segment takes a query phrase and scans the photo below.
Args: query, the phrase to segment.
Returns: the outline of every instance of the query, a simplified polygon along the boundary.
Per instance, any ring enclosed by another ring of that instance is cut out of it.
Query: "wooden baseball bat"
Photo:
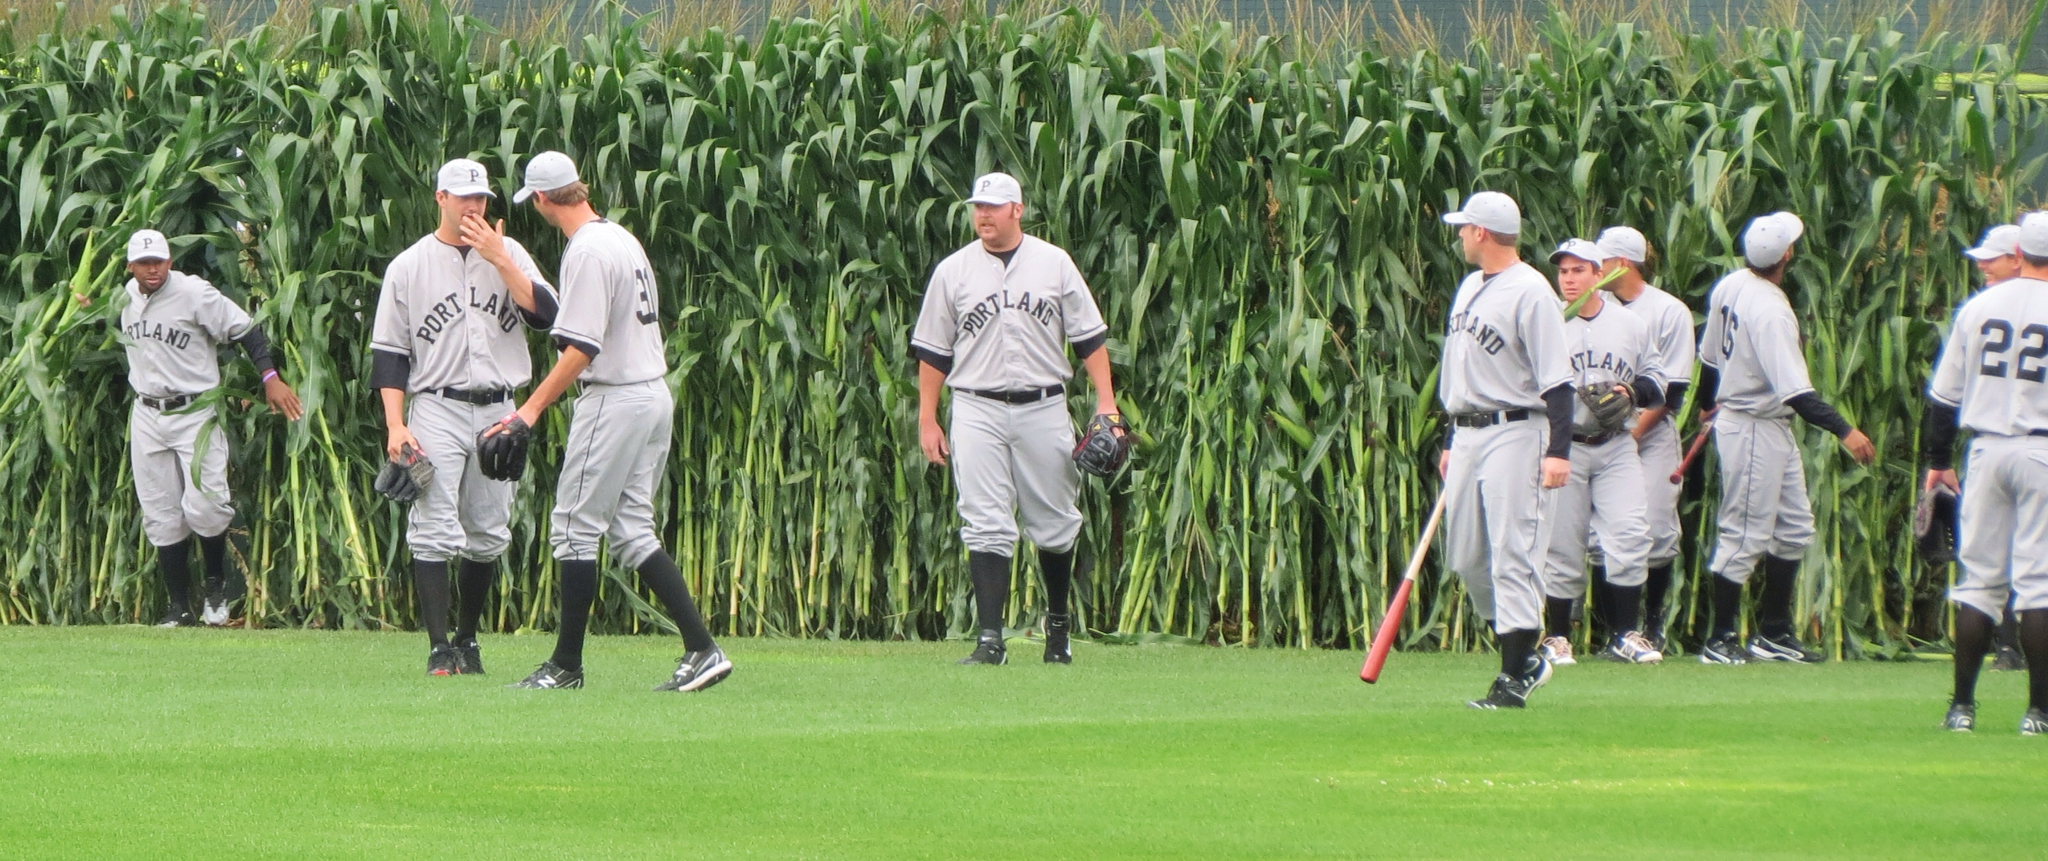
[[[1697,432],[1678,468],[1670,475],[1669,479],[1671,484],[1682,484],[1683,476],[1691,464],[1700,453],[1708,439],[1714,423],[1714,416],[1710,413]]]
[[[1360,679],[1369,684],[1377,682],[1404,616],[1414,583],[1425,559],[1434,534],[1439,526],[1446,507],[1446,495],[1440,491],[1431,514],[1415,546],[1397,591],[1389,604],[1360,673]]]

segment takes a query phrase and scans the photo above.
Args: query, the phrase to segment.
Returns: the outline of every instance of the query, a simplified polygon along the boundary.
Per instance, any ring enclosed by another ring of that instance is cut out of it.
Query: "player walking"
[[[524,328],[544,330],[551,327],[559,302],[526,250],[483,217],[493,197],[485,167],[470,159],[454,159],[438,170],[435,200],[440,216],[437,228],[393,259],[385,272],[374,325],[372,384],[381,398],[387,433],[387,455],[395,461],[409,459],[407,449],[436,465],[436,480],[420,489],[410,508],[407,533],[422,622],[430,639],[429,675],[483,673],[475,635],[499,558],[510,543],[509,518],[518,483],[486,479],[476,456],[476,435],[498,422],[517,388],[531,381],[532,365]],[[448,636],[449,562],[458,559],[461,603],[453,645]]]
[[[1924,453],[1930,465],[1923,486],[1931,491],[1938,483],[1961,494],[1958,558],[1964,576],[1949,593],[1956,605],[1954,688],[1944,727],[1960,732],[1975,728],[1975,685],[1999,615],[2011,601],[2019,616],[2018,637],[2030,668],[2029,706],[2019,726],[2022,735],[2048,734],[2048,213],[2032,213],[2021,221],[2017,247],[2020,257],[2018,275],[1991,285],[1961,305],[1929,384]],[[1968,453],[1969,486],[1960,487],[1951,463],[1958,428],[1974,434]],[[1983,245],[1994,251],[1995,230]]]
[[[1789,421],[1794,414],[1837,436],[1854,459],[1868,465],[1876,454],[1870,440],[1820,398],[1809,381],[1795,313],[1780,286],[1804,226],[1793,213],[1779,212],[1753,219],[1742,236],[1747,267],[1728,274],[1711,289],[1699,350],[1703,366],[1699,403],[1715,410],[1713,434],[1721,472],[1722,497],[1718,517],[1719,537],[1709,567],[1713,574],[1713,631],[1701,651],[1701,661],[1710,664],[1744,664],[1747,660],[1817,662],[1825,656],[1807,649],[1794,633],[1793,611],[1800,559],[1813,537],[1813,522],[1800,453]],[[1760,562],[1766,576],[1758,610],[1759,631],[1744,645],[1737,635],[1743,588]]]
[[[976,239],[939,262],[931,278],[910,343],[919,363],[919,444],[930,463],[953,468],[980,630],[975,650],[961,664],[1006,664],[1003,633],[1012,554],[1022,529],[1036,547],[1047,590],[1046,663],[1071,663],[1069,605],[1073,550],[1083,521],[1077,503],[1079,480],[1072,458],[1076,435],[1065,396],[1072,369],[1065,350],[1071,343],[1093,385],[1098,416],[1118,416],[1106,341],[1107,329],[1087,284],[1065,250],[1022,232],[1023,198],[1017,179],[994,172],[976,180],[971,198]],[[950,436],[938,423],[941,386],[953,389]]]
[[[1663,655],[1640,633],[1636,615],[1652,544],[1645,509],[1643,468],[1627,423],[1635,407],[1654,408],[1663,405],[1663,382],[1648,323],[1595,289],[1606,256],[1593,242],[1571,238],[1551,255],[1563,299],[1569,304],[1592,292],[1575,316],[1564,324],[1574,382],[1581,396],[1572,414],[1570,480],[1556,492],[1544,575],[1546,636],[1541,646],[1544,657],[1557,666],[1575,663],[1568,635],[1575,601],[1586,593],[1586,554],[1589,527],[1604,550],[1609,605],[1600,609],[1612,633],[1604,655],[1626,663],[1658,663]]]
[[[1522,708],[1533,691],[1547,682],[1553,668],[1537,651],[1544,598],[1540,574],[1547,547],[1547,512],[1554,495],[1542,491],[1563,486],[1572,474],[1569,453],[1575,391],[1561,305],[1544,276],[1519,258],[1516,246],[1521,225],[1518,205],[1504,193],[1480,192],[1468,198],[1463,209],[1443,215],[1444,222],[1458,226],[1464,259],[1479,268],[1462,280],[1450,310],[1438,391],[1452,427],[1438,466],[1445,479],[1448,561],[1463,581],[1478,614],[1494,625],[1501,653],[1501,670],[1486,696],[1469,704],[1477,709]]]
[[[173,270],[170,246],[162,233],[147,228],[133,233],[126,248],[130,280],[125,284],[120,334],[129,367],[129,381],[137,396],[130,415],[131,464],[146,537],[155,548],[170,602],[159,627],[181,627],[196,623],[190,605],[189,537],[197,533],[204,555],[204,624],[222,626],[229,621],[225,576],[226,532],[233,514],[226,474],[229,447],[208,394],[220,385],[218,345],[231,340],[241,345],[260,375],[267,404],[293,421],[302,417],[300,400],[279,375],[265,334],[248,313],[203,279]]]
[[[1694,371],[1696,328],[1692,312],[1682,300],[1647,282],[1648,244],[1642,233],[1631,227],[1617,225],[1602,232],[1596,244],[1607,257],[1603,275],[1618,268],[1624,270],[1608,287],[1614,298],[1650,326],[1650,346],[1665,387],[1661,405],[1643,407],[1630,430],[1642,465],[1650,543],[1647,572],[1643,588],[1642,628],[1648,642],[1660,652],[1664,649],[1665,607],[1681,537],[1678,509],[1681,486],[1668,480],[1681,463],[1680,439],[1672,416],[1682,405]],[[1613,612],[1614,600],[1610,595],[1601,613]],[[1596,569],[1595,595],[1603,589]]]
[[[661,545],[654,528],[655,500],[671,443],[674,400],[664,378],[668,370],[653,269],[640,242],[624,228],[597,215],[572,160],[552,150],[535,156],[526,167],[524,184],[512,202],[532,201],[537,212],[568,238],[560,269],[560,309],[552,332],[560,359],[518,410],[484,433],[524,439],[543,413],[578,380],[582,390],[575,400],[551,521],[550,542],[561,567],[561,623],[554,654],[516,688],[580,688],[584,682],[582,647],[597,583],[599,542],[609,537],[611,552],[656,594],[682,635],[686,651],[671,678],[655,690],[695,692],[720,682],[732,672],[733,665],[711,637],[678,567]]]

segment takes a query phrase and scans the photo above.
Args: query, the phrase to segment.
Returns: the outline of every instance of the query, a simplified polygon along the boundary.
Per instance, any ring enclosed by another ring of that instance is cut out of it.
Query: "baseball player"
[[[1699,403],[1714,411],[1713,438],[1720,466],[1722,495],[1718,518],[1718,540],[1708,568],[1713,572],[1713,623],[1700,660],[1710,664],[1742,664],[1748,660],[1818,662],[1825,656],[1807,649],[1794,633],[1793,611],[1800,559],[1813,537],[1813,522],[1800,453],[1789,421],[1794,415],[1837,436],[1854,459],[1868,465],[1876,455],[1870,440],[1821,399],[1809,381],[1796,316],[1780,286],[1804,226],[1794,214],[1781,212],[1755,218],[1743,233],[1745,267],[1728,274],[1711,289],[1699,352],[1703,367]],[[1760,563],[1765,579],[1758,610],[1759,631],[1744,645],[1737,635],[1743,588]]]
[[[1019,182],[1009,174],[993,173],[977,178],[971,198],[976,239],[942,260],[932,274],[910,342],[919,363],[919,444],[930,463],[953,469],[980,631],[975,649],[961,664],[1006,664],[1003,629],[1012,555],[1021,530],[1035,544],[1047,591],[1045,663],[1071,663],[1069,605],[1073,550],[1083,521],[1077,503],[1079,479],[1071,458],[1076,434],[1064,394],[1073,369],[1065,351],[1070,343],[1092,382],[1098,416],[1117,416],[1104,322],[1087,284],[1065,250],[1022,232],[1023,198]],[[941,387],[952,388],[950,436],[938,423]]]
[[[517,483],[486,479],[475,460],[476,435],[499,421],[516,389],[531,380],[532,366],[524,329],[549,329],[559,303],[526,249],[484,218],[492,193],[486,168],[470,159],[454,159],[438,170],[434,199],[440,215],[437,228],[394,258],[385,272],[374,324],[372,385],[382,400],[389,458],[402,459],[408,448],[436,465],[436,480],[420,489],[409,510],[407,538],[422,621],[430,640],[429,675],[475,674],[484,672],[475,635],[499,557],[510,543],[509,519]],[[460,611],[453,645],[448,638],[449,561],[460,560]]]
[[[1679,436],[1671,414],[1682,406],[1696,362],[1694,316],[1684,301],[1647,282],[1648,242],[1634,227],[1620,226],[1605,229],[1596,242],[1607,258],[1602,275],[1621,269],[1608,288],[1613,298],[1649,325],[1652,352],[1665,386],[1661,405],[1643,407],[1630,430],[1641,460],[1645,489],[1646,514],[1651,544],[1640,619],[1646,640],[1660,652],[1664,649],[1665,606],[1681,538],[1678,509],[1681,486],[1668,481],[1682,460]],[[1601,613],[1615,613],[1614,600],[1610,594]],[[1600,576],[1603,569],[1596,567],[1595,594],[1602,589]]]
[[[225,576],[226,532],[233,514],[226,474],[229,445],[216,420],[215,398],[208,397],[220,384],[218,345],[231,340],[241,345],[259,373],[269,406],[294,421],[303,415],[299,398],[279,375],[266,336],[248,313],[202,278],[172,270],[171,248],[162,233],[147,228],[133,233],[126,248],[130,280],[125,284],[119,334],[129,366],[129,381],[137,396],[130,415],[131,463],[146,536],[155,548],[170,601],[160,627],[181,627],[196,624],[190,605],[189,537],[197,533],[204,555],[204,623],[214,627],[229,622]]]
[[[2020,227],[2014,223],[1990,228],[1976,247],[1966,250],[1965,254],[1971,258],[1982,276],[1987,288],[2019,276],[2022,261],[2019,249]],[[1995,671],[2016,671],[2028,669],[2028,665],[2018,643],[2018,621],[2012,600],[2008,600],[1995,634],[1994,654],[1991,669]]]
[[[1974,729],[1976,678],[1991,644],[1995,618],[2012,599],[2019,616],[2019,640],[2030,665],[2029,706],[2019,726],[2022,735],[2048,734],[2048,213],[2033,213],[2020,220],[2018,276],[1986,288],[1960,306],[1929,385],[1924,453],[1930,465],[1923,486],[1930,490],[1938,483],[1961,492],[1959,558],[1963,576],[1949,593],[1956,605],[1954,690],[1944,725],[1954,731]],[[1969,485],[1960,487],[1951,465],[1954,441],[1960,427],[1974,434],[1968,452]]]
[[[537,212],[567,237],[559,275],[560,307],[553,328],[553,341],[560,351],[558,362],[517,411],[484,433],[524,435],[573,382],[579,382],[551,519],[550,543],[561,568],[561,620],[554,654],[515,688],[582,688],[582,647],[596,586],[599,544],[609,537],[611,555],[640,574],[642,582],[656,594],[680,632],[686,650],[671,678],[655,690],[699,692],[727,678],[734,666],[712,638],[680,572],[655,533],[655,503],[671,442],[674,401],[664,376],[668,370],[652,265],[639,241],[624,228],[599,216],[589,204],[589,192],[568,155],[551,151],[536,155],[526,167],[523,187],[512,198],[515,204],[531,200]]]
[[[1565,241],[1550,258],[1557,269],[1559,290],[1568,304],[1593,291],[1564,327],[1577,391],[1601,393],[1606,420],[1581,399],[1572,413],[1570,480],[1556,492],[1544,575],[1546,635],[1541,647],[1545,658],[1557,666],[1575,663],[1568,637],[1575,602],[1586,593],[1586,553],[1589,527],[1604,549],[1611,604],[1603,610],[1611,633],[1605,656],[1627,663],[1658,663],[1663,656],[1640,632],[1636,617],[1651,544],[1643,490],[1645,483],[1636,443],[1627,430],[1632,407],[1654,408],[1663,404],[1663,382],[1648,323],[1595,288],[1606,257],[1596,244],[1580,238]]]
[[[1501,653],[1501,670],[1486,696],[1469,704],[1477,709],[1522,708],[1533,691],[1547,682],[1553,667],[1536,650],[1545,605],[1540,573],[1547,550],[1547,513],[1555,495],[1544,491],[1565,486],[1572,472],[1569,456],[1575,389],[1561,305],[1545,277],[1519,258],[1516,245],[1522,224],[1518,205],[1504,193],[1478,192],[1442,220],[1458,227],[1464,259],[1478,268],[1462,280],[1451,306],[1439,379],[1439,396],[1452,424],[1438,467],[1445,480],[1448,562],[1463,581],[1478,614],[1494,625]]]

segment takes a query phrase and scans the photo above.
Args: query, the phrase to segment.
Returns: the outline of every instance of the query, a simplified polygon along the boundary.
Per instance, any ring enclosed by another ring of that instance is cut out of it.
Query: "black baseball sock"
[[[1610,639],[1632,631],[1639,631],[1639,620],[1637,614],[1642,590],[1641,586],[1619,586],[1610,584],[1610,616],[1608,616],[1608,635]]]
[[[210,537],[201,536],[199,540],[203,553],[203,573],[205,586],[210,594],[221,594],[225,586],[225,576],[224,572],[227,553],[226,534],[224,530],[221,534]]]
[[[558,668],[569,671],[580,671],[582,648],[597,587],[597,560],[560,560],[561,604],[557,643],[550,661]]]
[[[1038,550],[1038,559],[1046,582],[1048,613],[1063,616],[1069,612],[1070,594],[1074,553],[1071,548],[1064,552],[1053,552],[1042,549]]]
[[[1595,621],[1611,629],[1614,624],[1614,601],[1613,588],[1607,577],[1607,571],[1604,565],[1591,566],[1591,599],[1586,621],[1589,632],[1593,631]]]
[[[1571,613],[1574,602],[1572,598],[1545,597],[1545,628],[1544,635],[1548,637],[1569,637],[1571,629]]]
[[[1774,638],[1792,635],[1794,626],[1792,618],[1800,560],[1766,555],[1761,565],[1764,583],[1758,606],[1758,628],[1763,635]]]
[[[1540,632],[1533,630],[1512,630],[1496,634],[1501,656],[1501,673],[1518,678],[1528,674],[1530,660],[1534,655]]]
[[[1713,587],[1713,612],[1712,637],[1735,636],[1739,626],[1744,585],[1716,573],[1710,577]]]
[[[442,646],[448,643],[448,618],[450,606],[450,590],[446,561],[415,560],[413,566],[414,584],[418,600],[421,625],[426,629],[432,646]]]
[[[1643,590],[1645,627],[1652,635],[1661,632],[1663,626],[1665,601],[1671,584],[1674,563],[1667,562],[1649,568]]]
[[[1957,703],[1974,703],[1974,692],[1984,657],[1992,644],[1992,632],[1996,623],[1990,616],[1967,604],[1958,604],[1956,609],[1954,643],[1954,685],[1952,697]]]
[[[458,642],[473,639],[478,631],[491,585],[497,574],[497,560],[484,561],[464,559],[459,567],[457,632],[455,638]]]
[[[642,581],[660,600],[679,629],[687,652],[705,651],[715,648],[715,643],[677,565],[665,550],[657,549],[637,567]]]
[[[2048,710],[2048,609],[2019,611],[2019,639],[2029,667],[2029,702],[2031,708]]]
[[[190,610],[189,542],[181,541],[171,545],[158,546],[159,568],[165,583],[171,611]]]
[[[969,555],[969,569],[977,604],[977,621],[979,630],[1001,630],[1004,626],[1004,608],[1009,584],[1011,560],[1009,556],[972,550]]]

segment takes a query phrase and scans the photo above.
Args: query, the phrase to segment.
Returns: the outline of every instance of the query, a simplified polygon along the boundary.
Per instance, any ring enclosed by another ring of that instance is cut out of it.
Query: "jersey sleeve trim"
[[[911,343],[914,351],[923,350],[941,356],[951,358],[954,354],[950,346],[940,346],[923,339],[913,337]]]
[[[580,338],[570,333],[558,331],[553,334],[551,341],[558,350],[573,348],[585,354],[589,358],[594,360],[601,354],[601,348],[587,339]]]

